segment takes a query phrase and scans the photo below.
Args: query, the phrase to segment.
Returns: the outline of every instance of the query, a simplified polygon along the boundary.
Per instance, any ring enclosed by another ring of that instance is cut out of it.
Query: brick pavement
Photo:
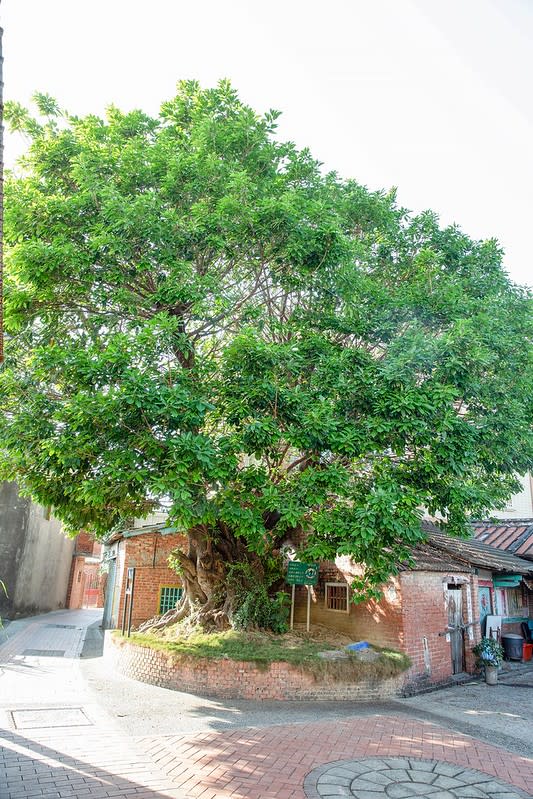
[[[4,642],[0,647],[0,799],[132,799],[159,799],[183,796],[170,778],[158,769],[150,758],[107,717],[105,709],[95,706],[85,692],[78,668],[78,658],[87,626],[98,618],[98,614],[90,611],[63,611],[35,617],[14,625],[14,634],[7,628]]]
[[[259,729],[243,729],[190,736],[167,736],[144,738],[140,743],[156,762],[184,791],[185,796],[209,799],[306,799],[302,784],[308,772],[328,762],[373,756],[408,756],[443,761],[483,771],[530,794],[533,783],[533,760],[512,754],[505,750],[444,729],[434,724],[398,716],[381,716],[377,715],[308,724],[291,724]]]
[[[533,783],[533,761],[430,723],[402,716],[376,714],[319,722],[319,705],[315,723],[282,724],[263,728],[236,728],[196,734],[134,737],[127,734],[85,690],[77,660],[85,627],[97,618],[88,611],[70,611],[28,619],[0,648],[0,799],[161,799],[168,797],[180,799],[304,799],[303,781],[310,771],[325,764],[364,757],[407,756],[437,760],[483,771],[527,792]],[[61,658],[41,653],[45,650],[66,652]],[[23,655],[29,650],[40,651],[41,655]]]

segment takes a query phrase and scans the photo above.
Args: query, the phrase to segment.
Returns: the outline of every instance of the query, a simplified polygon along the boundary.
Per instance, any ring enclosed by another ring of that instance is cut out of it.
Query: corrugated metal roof
[[[479,541],[501,550],[507,551],[521,557],[533,560],[533,519],[518,519],[514,520],[482,521],[473,523],[474,536]]]
[[[179,532],[177,528],[163,523],[157,523],[159,524],[148,525],[116,531],[105,540],[106,545],[109,545],[120,539],[133,537],[145,534],[158,533],[162,535],[167,535],[173,533]]]

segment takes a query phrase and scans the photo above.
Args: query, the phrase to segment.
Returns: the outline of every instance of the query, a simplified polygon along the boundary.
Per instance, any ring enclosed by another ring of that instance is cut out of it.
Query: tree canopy
[[[0,376],[0,474],[48,506],[74,531],[82,527],[100,536],[122,521],[165,507],[174,523],[203,545],[202,557],[229,535],[245,551],[266,556],[289,538],[306,541],[302,557],[327,560],[346,553],[367,567],[356,587],[367,592],[382,583],[422,536],[419,519],[424,511],[442,516],[451,534],[465,532],[469,516],[480,516],[504,501],[515,487],[514,476],[533,465],[531,338],[531,297],[507,278],[497,241],[473,241],[456,226],[441,228],[434,212],[411,215],[397,205],[394,192],[376,192],[324,170],[309,152],[275,138],[277,111],[260,115],[241,102],[227,81],[207,90],[184,81],[156,118],[110,107],[105,118],[69,116],[48,95],[36,95],[37,114],[8,103],[6,119],[30,138],[27,154],[6,182],[6,361]],[[237,556],[220,545],[222,564]]]

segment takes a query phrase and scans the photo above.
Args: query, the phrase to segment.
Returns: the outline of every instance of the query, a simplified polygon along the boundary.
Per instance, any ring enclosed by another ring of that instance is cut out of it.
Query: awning
[[[514,588],[519,587],[522,581],[522,575],[507,575],[500,577],[494,578],[493,581],[494,587],[501,588]]]

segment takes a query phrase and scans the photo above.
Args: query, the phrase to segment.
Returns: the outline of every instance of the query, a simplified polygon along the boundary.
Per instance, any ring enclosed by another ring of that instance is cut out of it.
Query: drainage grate
[[[81,708],[44,708],[39,709],[34,709],[14,710],[10,712],[15,729],[26,729],[51,728],[81,726],[92,726],[92,722],[87,717]]]
[[[77,629],[75,625],[59,624],[47,624],[43,626],[47,628],[62,629]]]
[[[31,649],[27,649],[22,652],[23,656],[51,657],[64,657],[66,650],[51,650]]]

